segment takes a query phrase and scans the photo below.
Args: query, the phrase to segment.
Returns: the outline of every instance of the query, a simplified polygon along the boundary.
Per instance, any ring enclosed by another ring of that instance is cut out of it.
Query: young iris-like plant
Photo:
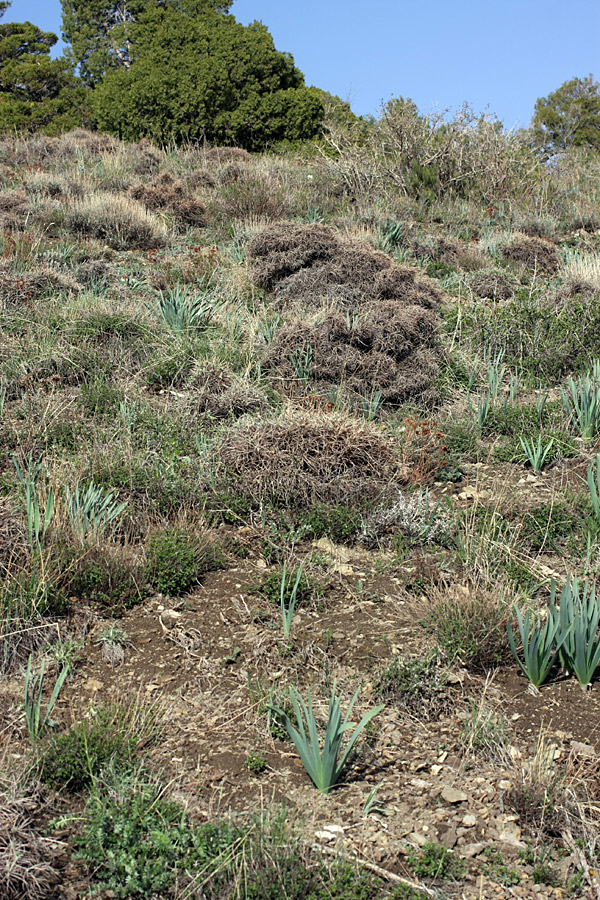
[[[32,658],[30,654],[25,677],[25,693],[24,700],[26,723],[29,736],[32,743],[39,741],[43,736],[47,727],[51,727],[55,724],[51,719],[51,714],[68,673],[68,667],[63,668],[56,681],[44,715],[42,715],[42,699],[45,669],[45,659],[42,663],[39,676],[35,675],[32,670]]]
[[[591,501],[594,519],[600,526],[600,454],[596,454],[595,459],[590,464],[588,468],[586,481]]]
[[[293,617],[297,601],[297,595],[303,572],[303,568],[301,565],[297,572],[295,581],[291,591],[289,603],[286,608],[285,598],[287,587],[287,568],[284,561],[280,590],[280,605],[283,630],[285,638],[289,639],[291,632]]]
[[[381,704],[365,714],[358,725],[348,720],[357,699],[359,691],[354,694],[347,712],[342,721],[340,702],[335,693],[336,687],[334,682],[329,703],[329,712],[322,750],[320,745],[310,689],[308,689],[308,702],[305,702],[297,691],[291,687],[289,693],[296,720],[296,728],[285,711],[279,707],[270,707],[282,724],[296,747],[307,773],[320,792],[326,794],[337,784],[358,738],[366,726],[385,707]],[[340,753],[345,733],[354,727],[354,731],[340,758]]]
[[[570,421],[584,440],[589,441],[593,439],[600,429],[600,384],[597,377],[598,368],[595,366],[592,374],[588,374],[577,379],[571,378],[567,381],[566,389],[561,393],[564,410]]]
[[[520,437],[520,442],[525,455],[526,459],[530,464],[533,470],[536,474],[542,470],[550,452],[554,445],[554,439],[551,439],[545,446],[542,442],[542,435],[538,433],[537,445],[530,441],[526,438]]]
[[[600,597],[596,596],[595,584],[586,583],[580,588],[577,578],[569,578],[562,590],[560,600],[560,616],[561,628],[566,636],[559,652],[562,665],[567,672],[571,672],[582,686],[589,686],[600,663]],[[551,602],[554,603],[555,587],[553,582],[552,589]]]
[[[43,511],[40,505],[38,481],[42,471],[42,460],[34,462],[30,454],[28,461],[27,471],[22,470],[14,456],[13,461],[17,476],[24,493],[24,500],[28,523],[28,537],[30,546],[34,551],[40,548],[44,540],[52,519],[55,503],[53,490],[50,486],[47,491],[45,505]]]
[[[96,485],[92,480],[85,491],[77,483],[73,492],[65,485],[65,496],[67,512],[74,534],[83,539],[91,538],[97,539],[104,535],[108,528],[115,525],[117,520],[128,506],[126,502],[119,503],[114,493]]]
[[[555,606],[550,604],[545,622],[538,619],[532,622],[528,611],[524,620],[518,607],[514,607],[518,622],[519,635],[521,640],[523,655],[523,659],[520,658],[516,648],[514,633],[511,624],[507,622],[507,628],[509,643],[514,657],[522,672],[535,687],[539,687],[546,679],[553,665],[557,655],[568,635],[562,628],[559,613]]]
[[[184,334],[206,330],[219,304],[212,298],[209,292],[199,293],[192,291],[189,285],[177,285],[159,293],[152,307],[155,313],[170,330],[178,334]]]
[[[290,361],[295,374],[302,383],[306,385],[312,377],[313,369],[313,348],[309,346],[303,351],[298,351],[298,353],[289,352]]]

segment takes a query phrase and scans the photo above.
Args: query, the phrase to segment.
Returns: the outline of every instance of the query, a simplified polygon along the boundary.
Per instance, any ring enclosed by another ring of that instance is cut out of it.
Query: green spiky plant
[[[294,688],[290,686],[289,693],[296,720],[296,728],[282,707],[271,707],[272,711],[283,725],[296,747],[306,770],[315,785],[321,793],[326,794],[340,781],[343,770],[361,733],[368,724],[385,707],[381,704],[365,714],[358,725],[348,721],[359,693],[358,689],[354,695],[344,718],[342,719],[340,700],[336,695],[336,686],[334,682],[329,702],[329,710],[326,730],[322,750],[320,744],[310,688],[307,703]],[[354,727],[354,732],[340,756],[344,734]]]
[[[569,633],[561,630],[561,624],[559,612],[554,604],[550,604],[545,620],[537,619],[533,621],[528,611],[523,619],[520,609],[515,605],[514,609],[517,617],[518,627],[522,648],[522,659],[517,651],[514,633],[511,624],[507,623],[508,638],[513,655],[522,672],[535,687],[539,687],[547,678],[559,651]]]
[[[566,671],[572,673],[580,684],[585,687],[589,686],[600,663],[600,596],[596,595],[595,584],[585,583],[580,587],[577,578],[569,578],[561,591],[560,602],[560,619],[562,632],[566,635],[559,652],[561,663]],[[551,604],[555,599],[556,589],[553,582],[552,587]]]
[[[67,513],[69,517],[74,534],[82,539],[97,539],[106,534],[110,527],[114,528],[119,518],[128,506],[126,502],[119,503],[114,493],[96,485],[91,481],[85,490],[77,483],[73,491],[65,485],[65,498]]]

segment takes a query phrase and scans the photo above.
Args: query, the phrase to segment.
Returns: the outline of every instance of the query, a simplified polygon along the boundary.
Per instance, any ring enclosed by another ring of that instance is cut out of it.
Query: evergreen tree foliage
[[[0,25],[0,131],[41,130],[48,134],[56,134],[82,124],[84,95],[66,60],[51,60],[50,51],[59,38],[51,32],[44,32],[30,22],[20,23],[6,23]],[[0,11],[4,12],[7,2]]]
[[[221,10],[206,10],[200,14],[192,14],[199,0],[182,0],[177,4],[152,0],[129,31],[126,64],[110,67],[92,94],[93,115],[99,128],[127,140],[135,140],[146,136],[163,143],[205,138],[212,143],[233,144],[255,151],[283,139],[294,141],[310,138],[319,132],[323,118],[323,104],[320,92],[305,86],[302,74],[295,66],[291,56],[277,51],[266,27],[258,22],[245,27]]]
[[[600,151],[600,84],[590,75],[585,78],[575,78],[566,82],[547,96],[536,101],[532,127],[533,138],[538,148],[548,156],[572,147],[580,147]]]
[[[196,17],[209,10],[218,13],[227,13],[234,0],[62,0],[62,31],[65,42],[70,45],[67,53],[70,60],[76,67],[85,84],[92,85],[100,81],[109,70],[120,67],[128,67],[131,62],[131,33],[143,14],[154,7],[177,10]]]

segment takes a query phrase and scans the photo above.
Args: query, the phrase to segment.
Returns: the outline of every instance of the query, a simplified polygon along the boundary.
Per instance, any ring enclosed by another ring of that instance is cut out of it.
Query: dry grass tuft
[[[39,834],[33,823],[35,815],[41,811],[44,800],[40,789],[16,779],[4,779],[0,774],[0,896],[5,900],[48,900],[56,896],[55,889],[61,879],[54,862],[53,843]]]
[[[559,267],[559,260],[556,246],[548,241],[524,235],[515,235],[507,245],[502,248],[502,254],[504,259],[511,263],[523,265],[530,269],[535,269],[540,272],[551,274],[555,273]]]
[[[138,249],[153,249],[162,247],[166,244],[168,233],[165,224],[146,210],[142,204],[131,198],[109,193],[97,193],[86,200],[78,202],[65,216],[65,226],[74,234],[85,237],[93,237],[106,243],[115,250]]]
[[[181,181],[175,178],[169,172],[163,172],[152,180],[144,182],[132,188],[131,195],[134,199],[140,201],[148,210],[164,210],[172,213],[183,223],[199,227],[205,225],[206,209],[204,203],[194,194],[190,195]]]
[[[469,279],[469,286],[473,294],[479,298],[487,298],[495,300],[508,300],[513,297],[518,286],[518,281],[512,274],[501,271],[495,270],[481,270],[472,274]]]
[[[395,443],[374,426],[332,414],[285,411],[276,420],[244,421],[225,432],[215,452],[218,465],[226,472],[231,488],[237,493],[257,505],[270,500],[289,507],[310,507],[316,503],[356,505],[381,497],[404,480]]]

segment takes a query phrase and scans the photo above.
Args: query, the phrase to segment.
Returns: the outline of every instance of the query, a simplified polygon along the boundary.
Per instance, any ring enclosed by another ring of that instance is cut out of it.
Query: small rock
[[[445,786],[441,793],[442,798],[448,803],[455,804],[463,802],[468,799],[467,794],[450,786]]]
[[[447,848],[450,849],[454,848],[457,842],[458,837],[456,831],[453,827],[450,827],[441,835],[440,839],[440,843]]]
[[[499,790],[506,791],[506,790],[510,790],[512,788],[512,784],[513,783],[508,780],[501,780],[498,785]]]
[[[468,814],[463,817],[462,824],[467,828],[475,826],[477,821],[475,816]]]
[[[473,858],[477,856],[482,853],[485,848],[485,844],[481,842],[476,842],[474,843],[466,844],[461,848],[460,855],[465,858]]]
[[[578,741],[572,740],[570,743],[570,747],[573,752],[580,756],[591,758],[593,758],[597,755],[595,748],[591,745],[586,744]]]
[[[412,832],[407,836],[407,840],[411,843],[415,844],[421,847],[425,846],[428,842],[428,838],[424,835],[417,832]]]
[[[96,679],[90,678],[84,685],[84,690],[92,692],[96,692],[102,690],[104,686],[103,683]]]

